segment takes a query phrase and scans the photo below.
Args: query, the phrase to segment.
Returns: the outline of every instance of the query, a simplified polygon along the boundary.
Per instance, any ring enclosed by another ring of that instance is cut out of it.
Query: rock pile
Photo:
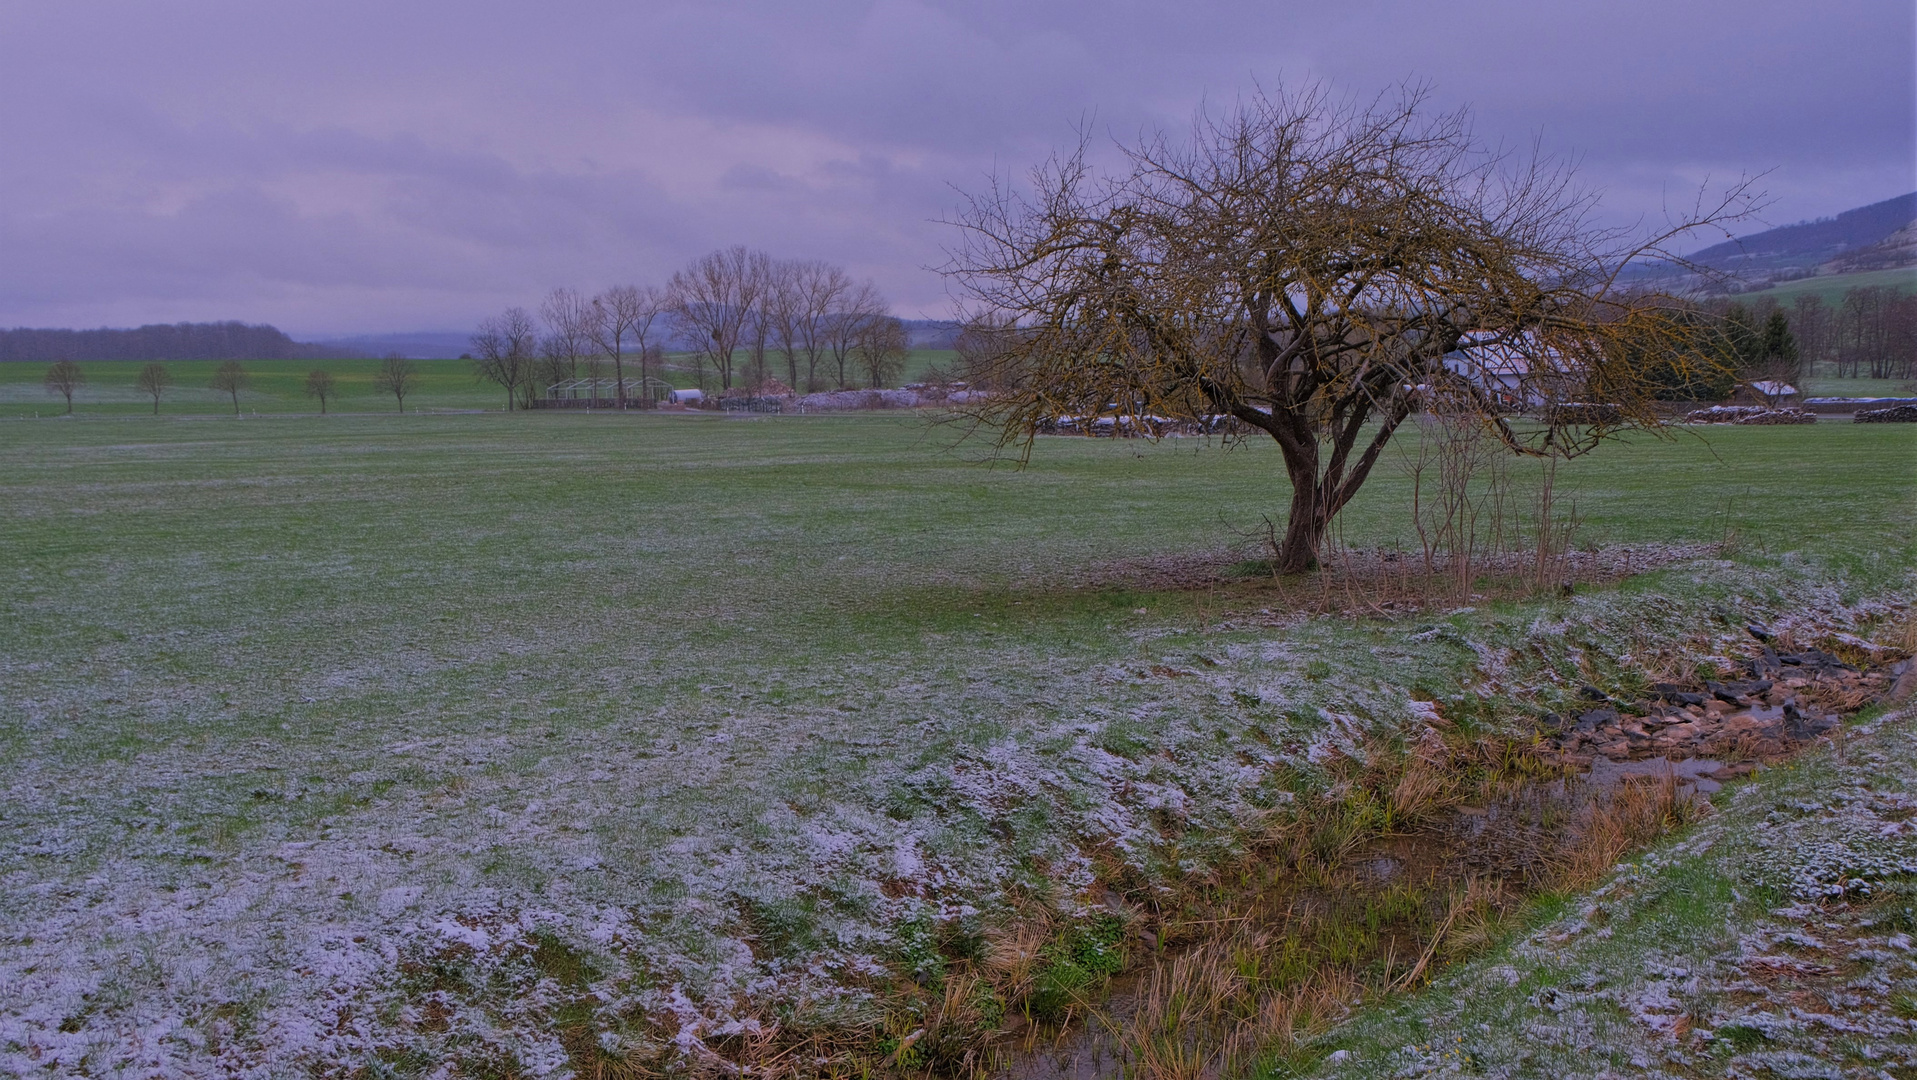
[[[1651,700],[1635,703],[1617,702],[1591,686],[1580,691],[1589,707],[1567,718],[1548,712],[1540,722],[1546,741],[1564,762],[1584,767],[1600,756],[1616,761],[1663,757],[1671,758],[1704,757],[1745,761],[1775,758],[1837,727],[1841,714],[1913,681],[1903,677],[1913,669],[1909,660],[1882,667],[1858,667],[1822,650],[1778,653],[1768,645],[1745,666],[1747,678],[1695,684],[1654,683]]]
[[[1852,415],[1855,423],[1917,422],[1917,405],[1906,404],[1888,408],[1872,410],[1859,410]]]
[[[1816,414],[1801,409],[1791,408],[1781,408],[1775,409],[1763,406],[1712,406],[1705,409],[1695,410],[1685,415],[1685,422],[1692,424],[1731,424],[1754,425],[1805,424],[1816,422]]]

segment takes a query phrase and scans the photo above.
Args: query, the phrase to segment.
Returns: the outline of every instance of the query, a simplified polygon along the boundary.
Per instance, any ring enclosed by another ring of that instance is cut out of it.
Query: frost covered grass
[[[1100,584],[1099,566],[1254,541],[1282,475],[1269,449],[1046,439],[1029,470],[982,470],[915,422],[884,417],[534,416],[385,417],[0,423],[0,967],[0,1067],[98,1075],[428,1072],[452,1062],[462,1074],[716,1067],[721,1059],[800,1071],[964,1057],[932,1019],[988,1030],[1015,1013],[1061,1008],[1127,961],[1292,801],[1335,783],[1335,766],[1416,735],[1411,695],[1479,703],[1470,723],[1503,731],[1580,683],[1630,678],[1646,657],[1722,653],[1741,631],[1737,616],[1850,618],[1858,601],[1907,590],[1917,523],[1908,478],[1917,434],[1896,426],[1753,429],[1619,447],[1558,474],[1579,501],[1586,541],[1608,545],[1739,539],[1736,559],[1688,562],[1607,591],[1369,623],[1288,616],[1261,581],[1191,592]],[[1402,479],[1386,471],[1350,513],[1351,543],[1410,546]]]

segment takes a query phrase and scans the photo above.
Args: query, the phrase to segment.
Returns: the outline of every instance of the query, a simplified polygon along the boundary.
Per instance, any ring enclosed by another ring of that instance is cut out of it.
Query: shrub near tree
[[[62,359],[49,366],[42,383],[49,392],[61,395],[65,400],[67,413],[71,414],[73,410],[73,397],[81,385],[87,381],[85,374],[76,362]]]
[[[158,414],[160,399],[164,392],[173,382],[171,374],[164,365],[155,362],[146,364],[137,374],[135,382],[138,389],[152,397],[154,415]]]
[[[315,369],[309,372],[305,385],[305,394],[319,399],[322,415],[327,413],[328,399],[336,395],[336,380],[332,373],[324,369]]]
[[[215,371],[210,384],[215,391],[228,393],[232,400],[235,415],[239,415],[238,393],[250,385],[250,377],[241,364],[235,360],[230,360],[221,364]]]

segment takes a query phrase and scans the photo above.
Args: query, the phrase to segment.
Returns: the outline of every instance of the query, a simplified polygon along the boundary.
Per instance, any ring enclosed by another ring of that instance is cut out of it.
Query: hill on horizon
[[[1845,255],[1884,243],[1917,220],[1917,191],[1846,211],[1831,217],[1782,226],[1703,248],[1687,257],[1693,262],[1721,271],[1812,269]]]
[[[205,360],[316,359],[360,355],[327,345],[299,343],[272,325],[228,321],[211,323],[151,324],[135,328],[60,329],[56,328],[26,328],[0,329],[0,362],[108,361],[113,360],[154,361]]]

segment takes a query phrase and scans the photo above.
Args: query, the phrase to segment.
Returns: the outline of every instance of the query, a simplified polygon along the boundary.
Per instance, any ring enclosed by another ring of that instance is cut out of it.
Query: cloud
[[[892,0],[774,3],[448,2],[263,5],[235,0],[183,0],[167,5],[74,0],[0,8],[0,252],[0,324],[74,325],[226,317],[275,322],[301,334],[455,327],[564,283],[590,289],[623,280],[660,280],[697,253],[736,242],[836,262],[877,281],[907,314],[943,311],[941,218],[988,173],[1022,172],[1088,122],[1099,135],[1181,126],[1202,100],[1217,104],[1286,80],[1325,78],[1359,94],[1429,79],[1441,104],[1472,106],[1486,139],[1576,156],[1616,221],[1651,216],[1704,181],[1769,170],[1773,221],[1831,213],[1913,188],[1913,11],[1902,1],[1825,5],[1614,2],[1606,5],[1210,2],[1201,4]]]

